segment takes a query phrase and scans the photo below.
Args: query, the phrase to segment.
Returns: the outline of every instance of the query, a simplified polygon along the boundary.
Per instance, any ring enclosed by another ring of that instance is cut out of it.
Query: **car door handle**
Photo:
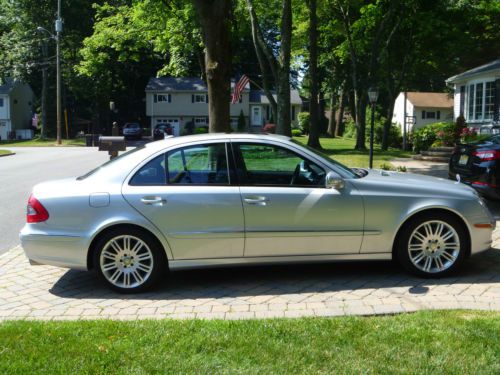
[[[167,200],[160,197],[154,196],[146,196],[142,198],[141,197],[141,202],[147,205],[159,204],[162,205],[167,202]]]
[[[255,205],[265,206],[269,200],[268,199],[267,197],[261,196],[248,196],[244,197],[244,202],[248,204]]]

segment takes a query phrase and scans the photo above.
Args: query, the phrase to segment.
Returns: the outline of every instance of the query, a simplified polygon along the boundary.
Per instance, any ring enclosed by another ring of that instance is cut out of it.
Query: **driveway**
[[[500,311],[500,229],[495,232],[493,245],[490,250],[467,260],[461,271],[452,277],[436,280],[415,278],[401,271],[399,267],[388,262],[339,263],[308,265],[257,267],[172,272],[155,291],[137,295],[122,295],[112,292],[91,273],[46,266],[30,266],[20,247],[15,248],[0,257],[0,320],[17,319],[68,320],[107,318],[124,320],[172,318],[235,319],[286,317],[386,314],[429,309],[475,309]]]

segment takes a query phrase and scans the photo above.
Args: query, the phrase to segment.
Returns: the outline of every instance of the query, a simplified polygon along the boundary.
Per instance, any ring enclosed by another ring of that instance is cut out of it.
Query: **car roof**
[[[152,150],[155,149],[162,149],[168,146],[174,146],[194,142],[219,140],[232,140],[230,139],[247,140],[251,141],[254,140],[274,140],[287,142],[291,140],[291,137],[280,135],[261,133],[257,134],[239,133],[207,133],[203,134],[188,135],[180,137],[173,137],[145,144],[145,147]]]

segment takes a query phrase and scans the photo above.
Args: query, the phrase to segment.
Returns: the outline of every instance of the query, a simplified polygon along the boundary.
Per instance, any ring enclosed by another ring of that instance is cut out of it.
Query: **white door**
[[[253,106],[252,109],[252,115],[251,117],[252,121],[251,125],[254,126],[262,126],[262,108],[259,106]]]

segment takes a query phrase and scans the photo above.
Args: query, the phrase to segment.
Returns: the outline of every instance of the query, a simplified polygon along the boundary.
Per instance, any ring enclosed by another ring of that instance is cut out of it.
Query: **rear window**
[[[140,127],[138,123],[128,123],[127,125],[126,123],[124,127],[127,128],[138,128]]]

